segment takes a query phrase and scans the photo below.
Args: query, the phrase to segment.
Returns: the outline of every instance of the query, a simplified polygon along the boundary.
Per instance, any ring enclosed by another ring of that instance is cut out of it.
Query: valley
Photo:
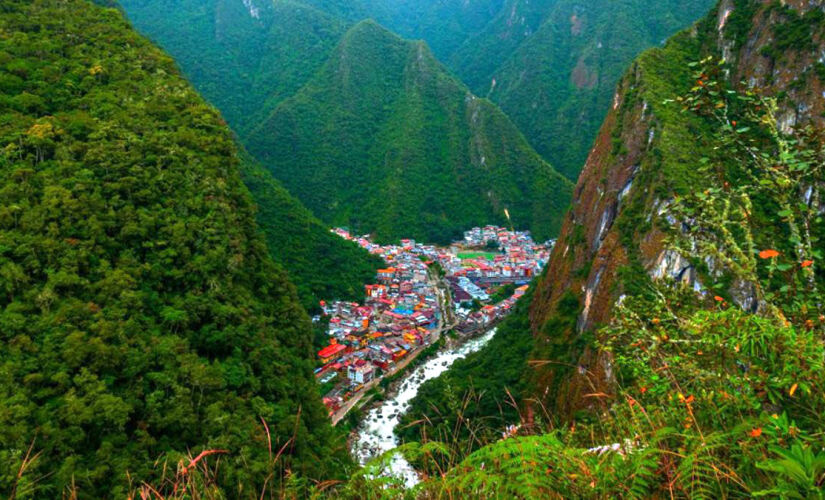
[[[516,232],[492,225],[466,231],[463,239],[446,248],[423,244],[404,238],[398,245],[377,245],[366,237],[353,236],[342,228],[333,231],[341,237],[356,242],[372,254],[380,256],[389,267],[377,270],[377,283],[366,285],[366,298],[363,304],[343,301],[321,302],[322,312],[314,321],[327,325],[329,344],[317,352],[321,366],[316,371],[324,402],[335,425],[364,398],[368,400],[386,386],[385,381],[397,379],[419,357],[435,356],[439,359],[445,349],[460,348],[469,339],[485,334],[507,315],[526,292],[530,281],[541,272],[552,248],[552,242],[537,245],[528,232]],[[496,248],[496,252],[477,252],[477,250]]]
[[[825,87],[825,0],[13,0],[0,3],[0,499],[407,500],[545,498],[594,499],[825,498]]]

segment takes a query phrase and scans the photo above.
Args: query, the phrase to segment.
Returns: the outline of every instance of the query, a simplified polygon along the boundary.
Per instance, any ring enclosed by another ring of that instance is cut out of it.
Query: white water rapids
[[[400,418],[409,407],[409,403],[416,395],[422,383],[437,377],[447,370],[455,361],[481,349],[495,334],[494,328],[481,336],[470,340],[461,345],[442,352],[415,369],[402,380],[395,396],[384,401],[378,406],[370,410],[359,428],[353,451],[360,463],[364,465],[371,459],[397,447],[399,443],[393,432],[394,428],[400,423]],[[414,486],[419,480],[416,471],[399,453],[392,458],[389,474],[403,480],[408,487]]]

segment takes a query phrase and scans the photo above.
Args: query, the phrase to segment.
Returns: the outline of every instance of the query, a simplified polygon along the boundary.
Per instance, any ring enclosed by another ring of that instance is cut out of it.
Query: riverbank
[[[394,429],[400,422],[400,418],[408,406],[410,401],[415,397],[421,384],[442,374],[457,360],[479,350],[491,340],[497,330],[492,329],[452,347],[446,347],[433,358],[425,362],[393,385],[392,393],[388,391],[383,400],[370,406],[366,416],[356,432],[352,444],[353,453],[360,463],[364,464],[376,457],[395,448],[400,444],[394,433]],[[388,473],[403,480],[410,487],[418,481],[418,474],[402,456],[396,454],[391,461]]]
[[[363,394],[362,403],[356,408],[351,408],[349,412],[356,411],[362,414],[373,409],[389,398],[396,396],[400,385],[409,374],[409,370],[416,368],[429,359],[443,352],[459,348],[464,344],[482,335],[497,326],[498,320],[486,328],[470,333],[458,334],[451,330],[439,338],[438,342],[426,347],[420,355],[400,369],[388,376],[381,377],[377,386],[371,386],[370,390]],[[359,425],[351,425],[350,444],[358,430]],[[438,349],[431,354],[426,352],[433,348]]]
[[[410,353],[401,361],[384,374],[363,385],[361,389],[353,396],[331,416],[332,425],[337,425],[351,410],[357,406],[362,399],[370,393],[370,391],[380,385],[385,379],[389,379],[399,374],[403,374],[407,367],[415,361],[419,356],[423,354],[432,347],[436,346],[441,339],[441,334],[439,333],[436,338],[434,343],[420,348]]]
[[[335,301],[319,303],[328,326],[329,343],[317,351],[316,379],[322,384],[322,400],[334,424],[338,424],[355,408],[359,408],[371,399],[379,378],[388,379],[401,373],[441,336],[453,329],[464,337],[486,330],[508,314],[525,286],[517,289],[512,296],[499,302],[485,304],[489,299],[487,291],[495,292],[495,281],[522,280],[541,271],[549,254],[548,245],[537,245],[528,234],[489,226],[468,231],[464,239],[446,249],[406,239],[395,245],[379,245],[364,237],[353,236],[345,229],[335,229],[336,234],[355,242],[366,250],[383,258],[388,267],[378,270],[374,283],[366,284],[364,302]],[[492,241],[500,251],[484,255],[493,259],[459,259],[455,253],[468,245],[489,246],[482,242]],[[471,302],[472,306],[453,304],[457,298]],[[357,424],[356,418],[347,418],[348,424]],[[485,281],[483,288],[473,281]]]

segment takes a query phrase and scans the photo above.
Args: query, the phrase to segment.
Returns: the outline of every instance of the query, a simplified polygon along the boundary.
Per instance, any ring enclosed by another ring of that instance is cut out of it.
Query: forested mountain
[[[247,141],[250,150],[295,195],[323,220],[374,232],[378,238],[386,239],[406,236],[448,243],[467,227],[492,222],[506,223],[504,209],[508,209],[515,226],[532,229],[538,238],[548,238],[558,229],[559,217],[569,199],[570,184],[538,156],[500,110],[486,100],[475,97],[437,62],[424,43],[405,41],[371,21],[360,22],[347,33],[323,68],[294,96],[281,103],[269,119],[254,130]]]
[[[120,0],[136,27],[156,40],[174,55],[186,74],[209,100],[219,107],[235,129],[242,133],[261,118],[260,107],[262,103],[274,104],[294,93],[318,68],[346,30],[364,19],[371,18],[405,38],[425,39],[440,59],[445,61],[475,33],[480,33],[504,11],[504,0],[488,0],[468,2],[457,0],[444,1],[324,0]],[[502,49],[496,47],[487,47],[489,51]],[[472,52],[484,56],[484,51]]]
[[[662,43],[664,39],[698,19],[712,4],[714,0],[596,0],[585,2],[574,0],[556,0],[538,29],[520,44],[500,65],[491,69],[486,61],[477,56],[473,46],[485,41],[475,40],[450,60],[450,65],[476,93],[488,97],[499,105],[525,134],[532,146],[566,176],[576,180],[589,152],[601,122],[611,103],[614,88],[628,64],[644,49]],[[499,42],[494,37],[485,42],[494,45]]]
[[[405,38],[424,39],[437,57],[467,84],[471,91],[500,105],[539,154],[565,176],[574,181],[594,140],[600,119],[609,107],[612,91],[624,68],[642,49],[660,43],[664,38],[698,18],[713,0],[636,0],[580,2],[571,0],[400,1],[279,0],[271,3],[258,0],[210,0],[205,2],[158,0],[124,0],[123,4],[138,27],[156,39],[174,55],[197,87],[221,109],[245,143],[260,160],[261,135],[251,138],[281,101],[294,95],[318,71],[346,29],[363,19],[372,18]],[[324,221],[341,220],[341,211],[295,193]],[[385,227],[371,227],[376,217],[370,216],[364,228],[396,236]],[[277,175],[294,192],[295,184],[279,176],[285,171],[279,162]],[[443,228],[434,228],[434,234],[447,234]],[[368,194],[365,201],[379,202]],[[304,169],[305,165],[293,165],[293,169]],[[345,214],[343,220],[356,223]],[[366,182],[381,182],[379,177]]]
[[[364,17],[371,16],[383,25],[407,38],[424,39],[438,57],[478,95],[487,97],[500,106],[523,132],[532,146],[559,171],[572,180],[576,179],[592,145],[602,119],[608,109],[614,88],[627,65],[644,49],[660,44],[669,36],[692,23],[706,12],[714,0],[529,0],[444,1],[362,0],[350,13]]]
[[[588,403],[581,398],[581,391],[609,390],[611,367],[590,338],[591,333],[615,317],[620,296],[642,294],[657,279],[675,279],[752,312],[766,309],[765,291],[786,286],[802,261],[820,259],[801,247],[793,248],[800,236],[787,233],[800,224],[815,241],[824,230],[818,191],[823,186],[820,139],[804,127],[823,127],[825,67],[819,60],[825,39],[825,15],[820,2],[798,2],[793,7],[757,0],[725,0],[694,28],[675,37],[663,48],[649,51],[637,59],[621,80],[612,106],[577,186],[574,202],[548,269],[555,279],[540,281],[530,316],[537,339],[536,357],[561,358],[588,368],[589,380],[584,382],[571,371],[553,366],[538,371],[542,384],[554,387],[546,396],[549,404],[572,411]],[[779,182],[796,200],[776,201],[779,190],[761,166],[762,159],[796,170]],[[779,267],[787,274],[779,281],[755,253],[765,248],[781,251],[790,262]],[[748,232],[722,235],[735,222],[737,204],[747,203]],[[560,303],[577,302],[579,309],[558,314]],[[734,196],[744,191],[749,201],[725,199],[715,189]],[[782,303],[787,318],[807,316]],[[734,241],[743,246],[736,258],[726,255]],[[577,321],[560,326],[556,321],[571,314]],[[686,220],[680,231],[674,232],[675,220]],[[745,278],[732,269],[754,273]],[[809,156],[796,165],[796,154]],[[804,216],[794,213],[807,203]],[[706,201],[692,198],[706,192]],[[758,185],[777,190],[772,195]],[[779,208],[790,201],[793,208]],[[714,113],[704,110],[711,103]]]
[[[480,95],[487,95],[490,89],[492,75],[526,42],[533,39],[537,32],[552,15],[562,0],[506,0],[495,15],[489,18],[487,23],[479,30],[465,34],[464,42],[455,50],[444,56],[446,62],[463,80],[472,89]]]
[[[484,367],[495,353],[482,351],[427,386],[410,417],[425,438],[445,439],[448,452],[434,443],[413,447],[418,465],[439,475],[420,488],[421,496],[501,498],[553,496],[576,498],[729,498],[733,497],[820,498],[825,484],[821,387],[825,382],[825,312],[822,307],[825,165],[825,66],[820,56],[825,48],[825,4],[821,1],[724,0],[693,28],[675,36],[663,47],[645,52],[625,73],[575,191],[573,205],[544,275],[538,281],[521,334],[533,337],[532,353],[523,362],[517,347],[505,352],[528,365],[525,381]],[[491,406],[481,390],[501,393],[501,380],[523,395],[517,415],[505,404]],[[467,456],[467,451],[484,445],[485,422],[500,423],[503,418],[516,424],[498,441]],[[466,383],[461,374],[470,374],[475,393],[465,398]]]
[[[230,494],[249,484],[262,484],[270,473],[288,468],[306,477],[333,477],[350,461],[343,440],[331,429],[312,374],[310,321],[284,271],[273,263],[259,231],[250,195],[241,180],[240,163],[232,135],[220,117],[179,75],[172,60],[133,31],[118,10],[102,8],[83,0],[9,0],[0,9],[0,217],[0,491],[17,498],[59,498],[75,487],[80,498],[124,498],[145,479],[156,483],[183,458],[210,449],[227,451],[216,480]],[[278,465],[268,461],[267,440],[281,452]]]
[[[513,0],[357,0],[353,1],[331,0],[303,0],[306,2],[351,21],[356,21],[371,18],[404,38],[425,40],[439,59],[445,61],[475,34],[481,32],[494,20],[512,10]],[[516,18],[513,23],[524,27],[524,21]],[[549,0],[535,0],[539,4],[545,3]]]
[[[504,115],[487,101],[472,98],[464,86],[449,76],[422,45],[423,65],[409,68],[400,56],[411,58],[412,45],[381,31],[358,68],[359,76],[386,80],[378,84],[331,77],[341,57],[363,58],[348,47],[354,33],[364,32],[360,24],[338,40],[341,28],[369,15],[385,19],[388,7],[370,3],[322,1],[259,3],[228,0],[175,4],[158,0],[126,0],[124,4],[132,20],[179,57],[185,72],[226,115],[250,151],[323,221],[375,232],[382,238],[411,236],[446,242],[468,225],[504,220],[504,208],[509,209],[517,226],[532,229],[542,238],[558,230],[558,218],[569,197],[570,186],[536,155]],[[393,12],[394,18],[412,20],[413,12],[430,20],[444,17],[446,6],[427,8],[412,4]],[[550,196],[553,200],[554,210],[535,210],[530,200]],[[405,74],[417,71],[427,78],[405,88],[414,78]],[[474,17],[453,12],[454,17],[472,25]],[[339,141],[355,141],[355,148],[338,148]],[[496,11],[490,8],[471,7],[480,20],[482,11]],[[384,68],[382,58],[390,53],[390,67]],[[294,116],[302,102],[313,109],[300,108],[300,116]],[[332,39],[338,42],[336,52],[330,52]],[[383,102],[386,109],[376,108],[375,102]]]
[[[297,91],[323,62],[345,30],[345,23],[335,17],[303,4],[281,1],[275,3],[249,0],[245,3],[233,0],[162,2],[151,0],[125,0],[120,3],[126,7],[139,28],[144,28],[172,48],[177,60],[205,97],[217,106],[233,128],[239,132],[263,120],[281,100]],[[258,207],[258,222],[266,234],[268,245],[276,261],[288,269],[306,308],[316,307],[319,299],[358,299],[362,294],[361,286],[373,276],[380,263],[356,246],[335,236],[250,157],[245,154],[242,164],[244,178]],[[178,15],[170,15],[172,8]]]
[[[284,98],[293,94],[313,75],[348,27],[345,21],[302,3],[285,0],[272,1],[250,0],[119,0],[136,28],[156,40],[170,53],[202,94],[217,107],[236,131],[241,134],[258,119],[265,118],[271,108]]]
[[[501,107],[521,130],[535,149],[559,171],[572,180],[576,179],[609,106],[613,91],[626,66],[644,49],[662,43],[666,38],[702,16],[714,0],[545,0],[445,1],[363,0],[349,14],[373,17],[383,25],[407,38],[424,39],[436,54],[475,94],[489,98]]]

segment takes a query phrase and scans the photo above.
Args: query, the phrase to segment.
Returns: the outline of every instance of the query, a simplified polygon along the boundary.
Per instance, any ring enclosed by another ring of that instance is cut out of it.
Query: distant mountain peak
[[[531,150],[525,139],[501,111],[489,101],[477,98],[434,57],[425,41],[405,41],[372,20],[364,20],[349,28],[325,65],[296,95],[286,100],[249,136],[249,147],[285,186],[325,221],[376,233],[379,239],[403,236],[446,242],[456,236],[464,226],[504,220],[503,208],[508,208],[518,226],[531,229],[542,239],[556,232],[562,211],[572,186]]]

